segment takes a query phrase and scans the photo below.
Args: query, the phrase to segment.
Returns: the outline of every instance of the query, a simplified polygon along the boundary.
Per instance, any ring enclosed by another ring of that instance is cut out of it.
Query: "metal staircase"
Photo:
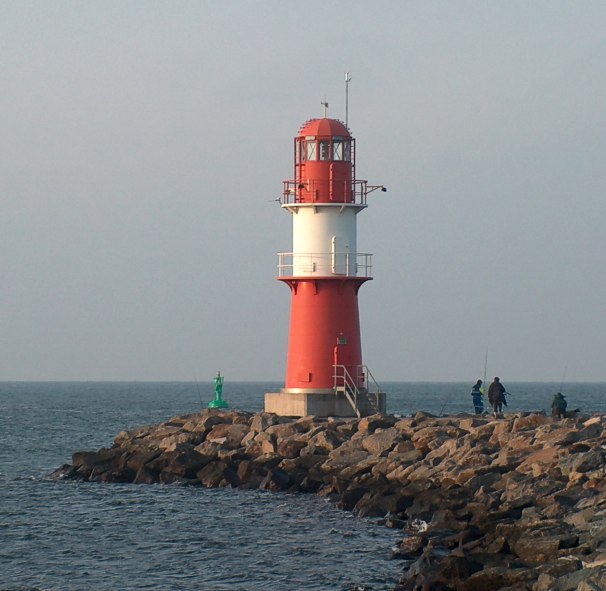
[[[349,372],[346,366],[342,365],[334,365],[334,383],[333,388],[336,395],[343,394],[348,401],[358,418],[372,414],[382,413],[380,400],[383,393],[380,387],[366,366],[357,366],[358,381],[354,379]],[[369,388],[369,378],[373,386],[372,393]]]

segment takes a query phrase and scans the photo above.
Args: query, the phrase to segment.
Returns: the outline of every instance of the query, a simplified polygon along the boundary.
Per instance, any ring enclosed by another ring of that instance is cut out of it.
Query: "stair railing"
[[[362,366],[365,378],[365,386],[370,395],[371,388],[369,386],[371,380],[373,387],[375,399],[375,410],[380,411],[380,395],[382,391],[380,386],[366,365]]]
[[[359,389],[354,380],[348,371],[345,365],[334,365],[334,378],[333,387],[335,394],[343,393],[359,419],[362,416],[358,406]]]
[[[357,366],[359,379],[355,380],[344,365],[334,365],[334,383],[333,387],[335,394],[343,393],[356,413],[360,418],[359,399],[363,396],[376,413],[380,412],[380,396],[382,391],[380,386],[366,365]]]

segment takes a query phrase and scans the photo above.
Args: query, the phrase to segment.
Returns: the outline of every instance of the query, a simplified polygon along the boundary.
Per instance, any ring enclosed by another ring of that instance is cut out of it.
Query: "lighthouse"
[[[363,284],[372,279],[372,255],[357,250],[357,215],[366,209],[368,193],[385,187],[356,179],[356,159],[355,140],[343,122],[325,117],[307,121],[300,129],[294,140],[294,179],[284,180],[281,207],[292,217],[292,252],[278,253],[278,279],[289,287],[291,295],[291,308],[285,385],[280,392],[265,393],[265,411],[287,416],[363,416],[385,411],[385,396],[367,367],[363,364],[358,303],[358,292]]]

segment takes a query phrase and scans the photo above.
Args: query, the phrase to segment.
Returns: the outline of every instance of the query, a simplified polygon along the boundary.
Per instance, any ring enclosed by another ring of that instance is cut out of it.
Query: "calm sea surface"
[[[63,463],[70,462],[72,452],[109,446],[120,430],[157,422],[202,408],[214,397],[213,383],[52,383],[0,382],[0,591],[161,590],[252,591],[388,590],[397,582],[401,564],[389,559],[392,547],[399,538],[398,532],[377,526],[373,520],[355,518],[312,495],[293,495],[255,491],[215,490],[156,485],[125,485],[52,481],[45,477]],[[470,384],[442,383],[383,383],[388,395],[388,412],[405,415],[421,410],[449,414],[471,410]],[[508,411],[547,409],[560,384],[504,382],[510,394]],[[234,409],[262,411],[263,393],[281,387],[278,383],[224,383],[224,397]],[[606,412],[606,384],[565,384],[563,389],[571,407],[587,412]]]

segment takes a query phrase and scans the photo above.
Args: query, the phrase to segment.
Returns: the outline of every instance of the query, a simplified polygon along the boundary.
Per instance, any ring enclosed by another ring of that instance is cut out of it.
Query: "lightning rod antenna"
[[[329,107],[326,97],[323,102],[321,102],[322,107],[323,105],[323,117],[325,118],[327,117],[328,105]]]
[[[345,72],[345,124],[347,129],[348,127],[348,94],[349,82],[351,81],[351,77],[349,73],[350,72]]]

